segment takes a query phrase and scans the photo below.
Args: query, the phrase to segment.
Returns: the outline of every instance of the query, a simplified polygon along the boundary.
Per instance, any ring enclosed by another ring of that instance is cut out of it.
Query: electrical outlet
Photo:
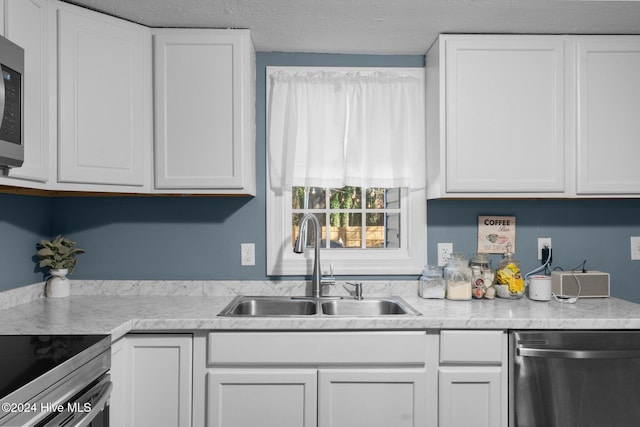
[[[241,243],[241,266],[255,266],[255,243]]]
[[[538,247],[537,254],[538,260],[542,260],[542,250],[545,246],[549,248],[550,250],[552,247],[551,242],[551,238],[538,238]]]
[[[640,260],[640,236],[632,236],[630,237],[631,247],[631,260]]]
[[[438,253],[438,266],[445,266],[447,263],[453,251],[453,243],[437,243]]]

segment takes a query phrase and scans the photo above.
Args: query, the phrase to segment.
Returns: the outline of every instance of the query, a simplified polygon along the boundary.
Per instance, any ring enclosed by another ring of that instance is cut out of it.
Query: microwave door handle
[[[0,125],[4,119],[5,101],[5,85],[4,76],[1,76],[0,81]],[[1,69],[0,67],[0,71],[2,71]]]
[[[524,348],[518,348],[516,353],[520,356],[527,357],[556,358],[573,359],[615,359],[640,358],[640,350],[570,350],[556,349]]]
[[[92,402],[92,407],[90,412],[83,414],[81,418],[74,424],[69,427],[86,427],[95,419],[96,415],[102,411],[107,403],[113,386],[112,382],[106,382],[102,387],[94,402]]]

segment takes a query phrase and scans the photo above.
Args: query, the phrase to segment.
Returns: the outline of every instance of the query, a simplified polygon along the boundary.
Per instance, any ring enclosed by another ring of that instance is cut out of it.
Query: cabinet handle
[[[640,350],[573,350],[551,349],[518,348],[517,353],[519,356],[528,357],[557,358],[574,359],[612,359],[635,358],[640,358]]]

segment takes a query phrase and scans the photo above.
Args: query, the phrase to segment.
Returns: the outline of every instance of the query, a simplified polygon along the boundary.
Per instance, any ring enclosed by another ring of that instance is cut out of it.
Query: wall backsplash
[[[574,268],[586,260],[586,269],[610,272],[611,284],[611,295],[640,303],[640,261],[630,261],[630,236],[640,235],[640,199],[582,199],[577,200],[432,200],[427,203],[428,245],[428,255],[430,262],[437,262],[437,242],[452,242],[454,251],[464,252],[470,258],[477,250],[477,217],[481,215],[499,215],[516,216],[516,250],[515,257],[521,261],[523,270],[527,272],[541,265],[537,258],[537,237],[552,237],[552,268],[560,267],[566,270]],[[495,269],[501,256],[492,256],[492,264]]]

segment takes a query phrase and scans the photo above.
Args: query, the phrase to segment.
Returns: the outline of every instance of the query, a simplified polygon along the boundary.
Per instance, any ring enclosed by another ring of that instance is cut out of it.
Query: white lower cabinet
[[[351,427],[356,426],[379,427],[409,427],[426,426],[425,400],[427,393],[427,376],[424,368],[416,369],[319,369],[318,427]]]
[[[110,402],[111,426],[236,427],[508,427],[508,367],[506,331],[446,330],[439,333],[427,331],[271,332],[201,332],[170,334],[129,334],[112,345],[112,379],[114,386]]]
[[[380,427],[425,426],[425,411],[426,379],[425,369],[390,369],[386,368],[362,369],[345,368],[337,369],[299,369],[251,368],[247,369],[212,369],[207,374],[208,415],[207,426],[214,427],[270,426],[275,427],[350,427],[355,426]]]
[[[317,373],[315,369],[214,369],[207,373],[207,392],[209,404],[207,422],[207,426],[235,426],[311,427],[316,426]]]
[[[427,370],[436,371],[436,361],[429,359],[427,349],[429,341],[437,349],[437,335],[429,335],[424,332],[317,332],[211,333],[207,338],[207,357],[201,372],[206,379],[205,393],[200,397],[194,395],[194,408],[198,406],[198,399],[204,400],[207,427],[287,427],[351,427],[356,426],[379,427],[422,427],[435,424],[436,396],[435,375],[430,376]],[[196,368],[194,379],[200,376]]]
[[[507,339],[505,331],[461,331],[442,331],[440,338],[440,366],[438,371],[439,381],[439,402],[438,407],[440,427],[508,427],[508,394]]]
[[[112,379],[114,386],[110,402],[110,426],[125,427],[152,426],[157,427],[186,427],[192,425],[192,334],[131,334],[112,344]]]
[[[440,418],[439,427],[460,427],[464,426],[475,427],[490,427],[507,426],[501,422],[502,378],[502,367],[479,367],[440,367],[439,372],[439,393],[440,397],[439,410]]]

